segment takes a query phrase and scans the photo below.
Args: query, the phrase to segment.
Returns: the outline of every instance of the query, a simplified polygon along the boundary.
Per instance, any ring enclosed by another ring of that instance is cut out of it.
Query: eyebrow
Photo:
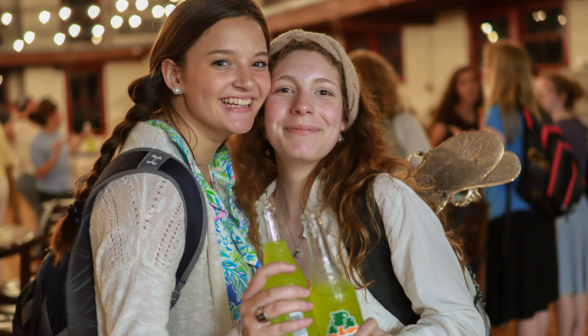
[[[214,50],[206,54],[209,55],[219,54],[224,55],[235,55],[236,53],[235,51],[228,49],[216,49],[218,50]],[[264,51],[263,51],[255,54],[254,57],[263,56],[269,56],[268,52]]]
[[[290,75],[283,75],[276,79],[275,80],[275,81],[282,80],[282,79],[289,80],[295,82],[299,82],[299,80],[294,77]],[[332,84],[336,86],[339,86],[336,83],[326,78],[324,78],[320,77],[322,78],[317,78],[313,80],[313,83],[322,82],[327,82]]]

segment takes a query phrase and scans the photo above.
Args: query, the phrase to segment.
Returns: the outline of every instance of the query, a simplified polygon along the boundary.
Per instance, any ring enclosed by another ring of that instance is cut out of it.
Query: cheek
[[[290,105],[288,100],[283,98],[275,98],[270,95],[265,102],[265,114],[264,118],[265,124],[266,129],[273,131],[275,125],[279,123],[280,121],[288,111]]]
[[[271,86],[271,77],[268,70],[264,72],[259,74],[254,78],[256,78],[256,82],[260,92],[260,98],[263,102],[268,96]]]

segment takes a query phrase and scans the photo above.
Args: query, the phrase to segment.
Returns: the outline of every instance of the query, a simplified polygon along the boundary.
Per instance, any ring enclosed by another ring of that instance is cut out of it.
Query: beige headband
[[[304,31],[297,29],[284,33],[273,40],[270,45],[270,57],[285,47],[290,41],[295,40],[299,41],[310,40],[318,44],[331,54],[334,58],[342,63],[344,72],[344,76],[343,80],[346,85],[346,89],[349,111],[349,118],[347,128],[354,123],[357,116],[360,96],[360,90],[358,76],[354,66],[344,49],[336,40],[324,34]]]

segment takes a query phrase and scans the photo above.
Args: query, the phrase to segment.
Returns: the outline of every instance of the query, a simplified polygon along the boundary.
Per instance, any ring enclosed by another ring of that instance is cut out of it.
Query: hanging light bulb
[[[39,16],[39,19],[41,23],[46,24],[50,19],[51,14],[47,11],[42,11]]]
[[[3,77],[4,76],[0,75],[0,86],[3,82]]]
[[[160,5],[155,5],[152,10],[152,15],[153,13],[154,18],[162,18],[165,13],[165,9]]]
[[[23,51],[22,50],[24,47],[24,41],[19,39],[18,39],[14,42],[13,47],[17,52]]]
[[[141,11],[145,10],[148,6],[148,0],[136,0],[136,3],[135,3],[137,10]]]
[[[487,35],[488,39],[491,43],[496,43],[498,41],[499,37],[498,33],[495,31],[493,31]]]
[[[115,5],[117,9],[119,12],[123,12],[127,9],[129,5],[128,1],[124,0],[118,0]]]
[[[169,0],[172,2],[178,2],[180,0]]]
[[[171,13],[176,7],[176,6],[172,4],[168,4],[165,8],[165,12],[166,16],[169,16]]]
[[[27,44],[31,44],[34,41],[35,37],[35,33],[31,31],[27,31],[24,35],[24,40]]]
[[[93,36],[97,37],[98,38],[102,37],[103,33],[104,35],[105,30],[104,26],[98,24],[93,27],[92,32]]]
[[[132,15],[129,19],[129,24],[132,28],[136,28],[140,26],[141,22],[142,21],[140,16],[136,15]]]
[[[121,27],[124,21],[122,17],[120,16],[116,15],[114,16],[113,16],[110,22],[113,28],[117,29]]]
[[[481,25],[481,28],[484,33],[487,34],[491,33],[493,31],[493,27],[490,23],[486,22]]]
[[[57,33],[54,37],[54,42],[59,46],[61,46],[64,42],[66,37],[65,34],[61,33]]]
[[[103,37],[102,36],[98,37],[94,36],[91,39],[92,43],[95,45],[99,45],[102,41]]]
[[[98,6],[94,5],[91,5],[88,10],[88,14],[90,18],[94,19],[98,16],[100,12],[100,8]]]
[[[12,20],[12,14],[10,13],[4,13],[2,16],[1,20],[4,25],[9,25]]]
[[[81,27],[77,24],[72,24],[69,28],[68,33],[74,38],[78,36],[81,31]]]
[[[65,21],[66,20],[70,17],[71,13],[72,12],[70,8],[66,7],[64,7],[60,9],[59,14],[60,18]]]

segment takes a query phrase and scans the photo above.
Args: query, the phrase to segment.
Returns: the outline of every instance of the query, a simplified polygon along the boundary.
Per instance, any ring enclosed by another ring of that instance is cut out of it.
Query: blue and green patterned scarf
[[[246,215],[237,203],[233,190],[235,178],[228,148],[224,145],[216,152],[209,167],[212,177],[213,187],[208,184],[198,169],[188,145],[175,129],[163,122],[156,120],[150,120],[145,123],[163,129],[168,135],[170,140],[179,150],[186,164],[190,167],[214,211],[214,220],[222,265],[229,299],[229,304],[233,325],[238,325],[241,321],[239,309],[242,301],[242,296],[250,281],[256,269],[261,266],[256,253],[248,238],[249,223]]]

